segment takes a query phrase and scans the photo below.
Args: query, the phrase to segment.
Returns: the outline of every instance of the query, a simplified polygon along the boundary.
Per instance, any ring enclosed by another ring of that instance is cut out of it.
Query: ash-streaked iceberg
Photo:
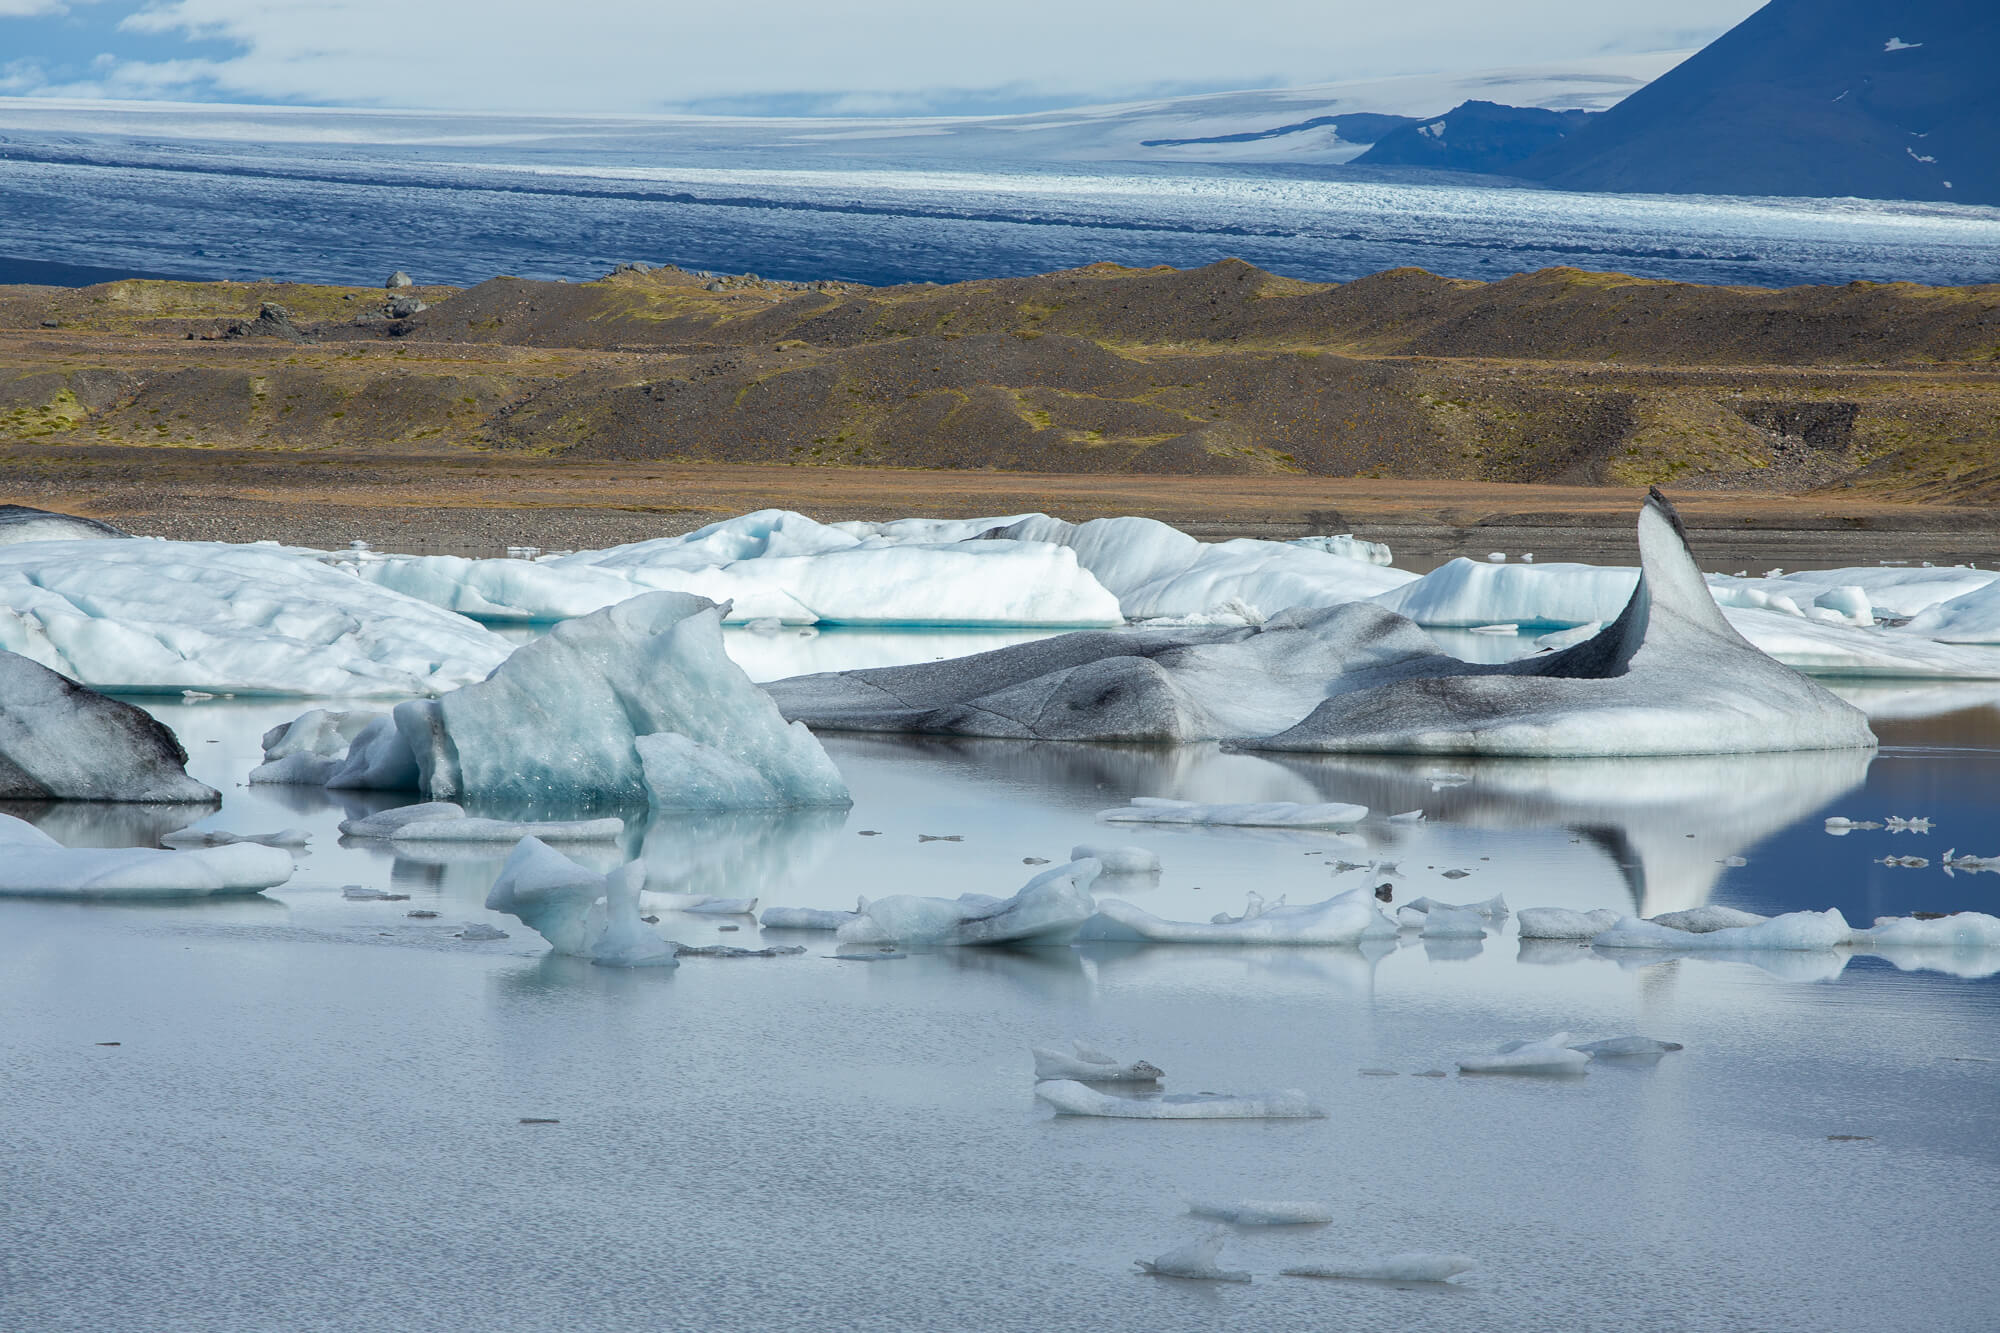
[[[1189,944],[1350,945],[1373,939],[1394,939],[1398,927],[1379,908],[1372,889],[1364,887],[1348,891],[1318,903],[1289,906],[1281,901],[1268,905],[1255,893],[1241,915],[1222,914],[1205,923],[1168,920],[1120,899],[1108,898],[1098,901],[1096,914],[1084,923],[1077,936],[1079,942],[1151,942]]]
[[[931,946],[1018,945],[1067,944],[1096,908],[1089,889],[1100,873],[1099,862],[1084,860],[1053,867],[1040,873],[1009,898],[969,893],[953,899],[912,895],[892,895],[868,901],[855,920],[839,927],[835,936],[842,945],[879,945],[898,944]]]
[[[484,903],[487,909],[512,915],[542,935],[556,953],[582,958],[605,967],[675,967],[677,945],[652,931],[639,917],[639,894],[645,881],[643,862],[633,862],[604,876],[574,862],[533,837],[523,839],[506,860]]]
[[[1111,1118],[1161,1120],[1325,1118],[1325,1113],[1302,1091],[1294,1089],[1240,1094],[1199,1093],[1141,1097],[1126,1097],[1103,1093],[1074,1080],[1048,1080],[1035,1084],[1035,1096],[1054,1108],[1057,1114]]]
[[[290,851],[248,842],[186,850],[135,848],[66,848],[25,821],[0,813],[0,897],[83,899],[183,899],[253,894],[285,883],[295,870]]]
[[[440,693],[482,678],[508,656],[511,644],[463,616],[355,578],[303,552],[265,543],[248,545],[137,540],[40,542],[0,547],[0,646],[96,688],[146,692],[190,690],[285,696],[405,697]]]
[[[153,803],[216,802],[220,794],[186,774],[186,753],[173,731],[139,708],[110,698],[15,653],[0,652],[0,800],[51,799]]]

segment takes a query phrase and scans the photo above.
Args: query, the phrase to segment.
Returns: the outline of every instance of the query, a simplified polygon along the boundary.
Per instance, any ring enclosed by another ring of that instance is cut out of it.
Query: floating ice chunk
[[[667,910],[699,915],[722,916],[755,915],[758,900],[754,898],[727,898],[708,895],[666,892],[642,891],[639,897],[639,907],[645,911]]]
[[[1829,949],[1849,943],[1854,932],[1836,908],[1820,912],[1790,912],[1753,925],[1726,927],[1699,933],[1665,926],[1633,916],[1623,917],[1615,927],[1592,940],[1595,947],[1666,950],[1779,950],[1784,951]]]
[[[1730,608],[1724,613],[1729,624],[1750,643],[1781,663],[1807,673],[1846,678],[2000,680],[2000,654],[1989,647],[1935,642],[1903,629],[1864,629],[1812,620],[1764,609]]]
[[[1071,1052],[1039,1047],[1030,1048],[1035,1061],[1035,1080],[1064,1079],[1094,1082],[1152,1083],[1164,1077],[1163,1071],[1147,1061],[1122,1061],[1080,1039],[1073,1039]]]
[[[1098,845],[1082,844],[1073,847],[1070,854],[1071,860],[1094,859],[1098,861],[1107,875],[1135,875],[1157,873],[1162,869],[1158,854],[1144,847],[1125,845]]]
[[[1345,827],[1359,822],[1368,814],[1368,807],[1344,803],[1309,804],[1289,802],[1206,804],[1161,798],[1137,797],[1127,807],[1099,812],[1098,819],[1114,822],[1302,828]]]
[[[0,652],[0,799],[213,803],[219,793],[186,775],[186,753],[170,729],[139,708],[107,697],[13,652]],[[5,642],[4,624],[0,624],[0,646]]]
[[[1325,1112],[1314,1105],[1303,1091],[1289,1090],[1243,1094],[1196,1093],[1146,1097],[1122,1097],[1099,1092],[1078,1081],[1057,1079],[1039,1082],[1035,1087],[1035,1096],[1053,1107],[1057,1114],[1099,1117],[1161,1120],[1191,1119],[1324,1118]]]
[[[1886,828],[1893,833],[1902,832],[1928,833],[1932,831],[1932,820],[1928,817],[1919,817],[1907,818],[1891,815],[1884,820]]]
[[[471,922],[466,924],[462,930],[456,933],[456,937],[462,940],[476,942],[494,941],[510,938],[508,933],[484,923]]]
[[[1890,855],[1879,859],[1875,863],[1887,866],[1905,868],[1927,868],[1930,863],[1926,857],[1911,855]]]
[[[1523,940],[1590,940],[1615,926],[1623,914],[1610,909],[1597,909],[1582,911],[1558,908],[1528,908],[1518,912],[1519,937]]]
[[[555,952],[587,959],[604,966],[677,966],[676,945],[649,930],[640,919],[637,896],[644,881],[644,863],[636,861],[603,876],[575,863],[532,836],[521,840],[504,864],[484,903],[487,909],[513,915],[543,936]]]
[[[0,644],[81,682],[103,688],[364,697],[427,695],[478,680],[500,663],[511,649],[506,641],[459,615],[368,583],[320,562],[318,554],[265,545],[134,540],[41,542],[0,548]]]
[[[1854,932],[1854,943],[1861,948],[1944,948],[1964,950],[2000,949],[2000,917],[1978,912],[1962,911],[1939,916],[1879,917],[1868,930]]]
[[[2000,856],[1955,855],[1955,848],[1948,848],[1941,857],[1943,868],[1949,873],[1960,871],[1970,872],[1987,871],[2000,872]]]
[[[1954,573],[1985,580],[1977,586],[1913,612],[1903,612],[1912,616],[1902,632],[1915,637],[1951,644],[2000,644],[2000,582],[1992,571],[1959,570]]]
[[[720,624],[723,608],[685,594],[657,592],[560,625],[519,649],[487,679],[436,699],[406,702],[394,710],[395,726],[416,757],[422,791],[438,799],[470,794],[537,799],[648,799],[661,810],[843,805],[850,801],[845,782],[805,727],[788,723],[723,651]]]
[[[1439,907],[1434,908],[1425,915],[1420,934],[1423,939],[1483,939],[1486,933],[1485,929],[1486,919],[1478,912]]]
[[[254,784],[325,786],[348,762],[352,744],[373,723],[379,727],[389,721],[386,713],[363,710],[331,710],[317,707],[264,733],[262,740],[264,762],[250,772],[249,781]],[[415,777],[414,758],[409,758],[399,786],[414,786]]]
[[[1497,895],[1477,903],[1460,904],[1445,903],[1428,897],[1421,897],[1408,904],[1406,908],[1423,914],[1440,910],[1468,913],[1499,921],[1510,914],[1504,895]]]
[[[1657,915],[1647,919],[1655,924],[1678,930],[1696,933],[1708,933],[1718,930],[1759,925],[1771,919],[1764,915],[1718,905],[1705,905],[1701,907]]]
[[[246,843],[183,851],[136,848],[67,848],[21,819],[0,813],[0,896],[90,899],[171,899],[250,894],[285,883],[293,874],[293,858],[287,850]]]
[[[1199,944],[1346,945],[1367,939],[1394,938],[1397,925],[1381,912],[1371,889],[1359,887],[1318,903],[1294,906],[1262,904],[1255,896],[1243,915],[1203,923],[1166,920],[1120,899],[1104,898],[1076,936],[1079,941],[1128,942],[1148,941]]]
[[[433,801],[387,810],[361,818],[344,821],[339,826],[343,835],[360,838],[447,842],[516,842],[530,836],[545,842],[591,842],[615,839],[624,833],[624,821],[614,817],[577,821],[518,822],[468,816],[462,807],[452,802]]]
[[[1241,1225],[1305,1225],[1331,1223],[1334,1219],[1333,1209],[1323,1204],[1303,1201],[1270,1201],[1260,1200],[1214,1201],[1190,1200],[1187,1207],[1191,1214]]]
[[[1501,551],[1489,552],[1485,558],[1489,562],[1495,564],[1503,564],[1507,562],[1508,558],[1507,553]]]
[[[1388,816],[1388,822],[1398,824],[1414,824],[1424,822],[1425,814],[1422,809],[1416,809]]]
[[[1594,1058],[1609,1057],[1633,1057],[1656,1056],[1684,1049],[1682,1044],[1636,1035],[1627,1036],[1571,1045],[1570,1049],[1588,1054]]]
[[[1281,1275],[1301,1277],[1416,1282],[1447,1282],[1454,1277],[1477,1268],[1477,1261],[1467,1255],[1451,1253],[1409,1252],[1381,1257],[1338,1257],[1280,1269]]]
[[[1044,870],[1008,899],[968,893],[956,899],[895,895],[869,901],[856,920],[839,927],[836,938],[843,944],[925,944],[932,945],[1051,944],[1066,943],[1095,910],[1090,888],[1101,872],[1097,861],[1085,859]]]
[[[357,884],[351,884],[342,887],[342,899],[350,901],[408,901],[410,894],[401,894]]]
[[[1465,1073],[1541,1074],[1586,1074],[1591,1055],[1569,1047],[1570,1033],[1562,1032],[1537,1041],[1506,1043],[1493,1054],[1463,1058],[1458,1063],[1458,1068]]]
[[[867,904],[864,898],[853,912],[791,907],[775,907],[766,909],[760,920],[761,927],[766,930],[775,929],[834,931],[858,918]]]
[[[160,840],[164,846],[177,849],[224,846],[247,843],[279,848],[294,849],[303,848],[309,843],[311,835],[306,829],[287,828],[273,833],[257,834],[237,834],[220,830],[184,830],[164,835]]]
[[[806,951],[803,945],[776,945],[756,949],[720,944],[701,946],[691,946],[682,944],[676,946],[676,957],[694,956],[737,959],[742,958],[771,958],[800,955]]]
[[[1221,1231],[1210,1236],[1191,1242],[1161,1254],[1153,1260],[1138,1260],[1134,1261],[1143,1272],[1151,1275],[1206,1280],[1250,1283],[1253,1276],[1247,1271],[1221,1269],[1217,1263],[1226,1239]]]
[[[1748,865],[1747,859],[1737,855],[1731,855],[1719,859],[1718,864],[1733,868]]]
[[[1851,831],[1864,830],[1875,830],[1883,827],[1880,822],[1870,821],[1856,821],[1840,816],[1832,816],[1825,820],[1824,828],[1827,833],[1837,836],[1843,836]]]

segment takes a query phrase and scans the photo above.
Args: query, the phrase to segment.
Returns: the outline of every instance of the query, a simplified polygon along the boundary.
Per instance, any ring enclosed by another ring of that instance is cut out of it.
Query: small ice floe
[[[1071,849],[1070,857],[1072,861],[1094,859],[1100,862],[1103,875],[1136,875],[1158,873],[1162,868],[1160,859],[1156,853],[1146,848],[1128,845],[1102,845],[1080,844]]]
[[[713,916],[736,916],[755,915],[758,902],[757,898],[725,898],[708,895],[642,890],[639,895],[639,906],[642,911],[675,911],[689,914]]]
[[[1247,1271],[1222,1269],[1217,1262],[1226,1240],[1226,1234],[1219,1230],[1211,1235],[1160,1254],[1154,1260],[1134,1260],[1142,1272],[1150,1275],[1205,1280],[1250,1283],[1253,1276]]]
[[[1587,911],[1545,907],[1522,909],[1518,915],[1519,937],[1523,940],[1590,940],[1615,926],[1623,914],[1610,909],[1595,909]]]
[[[1441,877],[1452,880],[1468,877],[1473,871],[1461,868],[1453,868],[1443,872]]]
[[[1362,821],[1369,813],[1366,806],[1343,803],[1315,803],[1275,802],[1226,804],[1204,804],[1160,798],[1136,797],[1127,807],[1099,812],[1098,818],[1111,822],[1306,828],[1346,827]]]
[[[461,931],[457,932],[455,937],[467,941],[481,942],[507,939],[511,936],[506,932],[486,924],[474,922],[467,923]]]
[[[1487,554],[1486,559],[1489,563],[1501,564],[1499,563],[1506,563],[1508,557],[1506,552],[1495,551]]]
[[[1058,1115],[1157,1120],[1324,1118],[1326,1113],[1311,1102],[1306,1093],[1295,1089],[1243,1094],[1194,1093],[1149,1097],[1123,1097],[1102,1093],[1077,1080],[1059,1079],[1037,1082],[1034,1096],[1052,1106]]]
[[[1022,864],[1030,866],[1046,865],[1050,863],[1049,858],[1045,858],[1032,856],[1022,858]]]
[[[1653,923],[1673,929],[1700,934],[1726,929],[1759,925],[1771,919],[1764,915],[1718,905],[1705,905],[1700,907],[1662,914],[1647,919]]]
[[[1148,1061],[1122,1061],[1081,1039],[1072,1039],[1072,1051],[1066,1052],[1050,1048],[1030,1047],[1035,1063],[1035,1080],[1064,1079],[1091,1082],[1151,1083],[1164,1077],[1163,1071]]]
[[[1498,1048],[1494,1054],[1469,1057],[1458,1061],[1458,1067],[1463,1073],[1548,1075],[1586,1074],[1591,1055],[1569,1047],[1570,1033],[1561,1032],[1537,1041],[1509,1041]]]
[[[1476,912],[1442,907],[1436,907],[1422,917],[1420,937],[1424,939],[1485,939],[1486,918]]]
[[[614,967],[677,967],[677,945],[649,929],[639,916],[638,899],[645,875],[644,862],[634,861],[604,876],[574,862],[533,837],[523,838],[506,860],[484,903],[487,909],[515,916],[546,939],[555,952]]]
[[[1983,857],[1970,854],[1959,856],[1955,854],[1955,848],[1949,848],[1943,854],[1941,860],[1943,869],[1949,874],[1958,871],[1972,872],[1989,871],[2000,873],[2000,856]]]
[[[1421,1252],[1408,1252],[1382,1257],[1337,1257],[1313,1263],[1281,1268],[1280,1275],[1297,1277],[1443,1283],[1478,1266],[1476,1260],[1464,1254]]]
[[[1912,855],[1899,856],[1891,855],[1878,859],[1872,863],[1890,867],[1911,868],[1927,868],[1930,864],[1928,858]]]
[[[1421,809],[1415,809],[1388,816],[1388,822],[1395,824],[1414,824],[1424,822],[1426,813]]]
[[[311,836],[307,829],[287,828],[273,833],[257,834],[237,834],[221,830],[184,830],[164,835],[160,840],[163,846],[176,849],[251,844],[277,848],[298,849],[307,846]]]
[[[1738,855],[1731,855],[1719,859],[1718,863],[1726,867],[1736,868],[1747,865],[1747,859]]]
[[[1474,903],[1460,904],[1447,903],[1427,897],[1420,897],[1407,904],[1405,910],[1413,910],[1420,913],[1429,913],[1441,910],[1445,911],[1469,913],[1482,917],[1497,920],[1504,920],[1509,914],[1509,908],[1504,896],[1496,894],[1491,898]]]
[[[1963,911],[1947,914],[1921,913],[1903,917],[1877,917],[1870,929],[1855,932],[1855,944],[1865,948],[1945,948],[1967,950],[2000,949],[2000,917],[1978,912]]]
[[[1917,817],[1907,818],[1891,815],[1885,818],[1885,827],[1893,833],[1907,832],[1920,833],[1928,833],[1932,831],[1932,819],[1928,817]]]
[[[1330,1223],[1335,1219],[1331,1207],[1316,1202],[1251,1200],[1223,1201],[1189,1200],[1187,1207],[1190,1214],[1242,1225],[1308,1225]]]
[[[1442,773],[1432,773],[1424,775],[1433,793],[1470,784],[1473,780],[1470,775],[1456,772],[1446,772]]]
[[[67,848],[26,821],[0,813],[0,897],[102,898],[115,899],[157,898],[168,899],[251,894],[285,883],[293,874],[293,857],[285,850],[252,844],[183,850],[140,848]]]
[[[1359,887],[1315,904],[1288,906],[1281,900],[1269,905],[1253,892],[1241,916],[1219,915],[1207,923],[1174,921],[1163,918],[1122,900],[1107,898],[1097,903],[1095,912],[1077,933],[1078,942],[1155,942],[1207,944],[1348,945],[1367,939],[1394,938],[1397,926],[1378,908],[1373,890]]]
[[[827,910],[790,907],[777,907],[766,909],[760,920],[761,927],[767,930],[774,929],[836,931],[842,926],[857,919],[866,906],[867,899],[860,898],[854,911]]]
[[[1474,626],[1470,627],[1468,632],[1476,634],[1493,635],[1515,635],[1519,633],[1520,626],[1515,623],[1501,623]]]
[[[1854,932],[1836,908],[1821,912],[1802,911],[1784,914],[1755,924],[1721,928],[1698,932],[1676,928],[1632,916],[1623,917],[1615,927],[1592,940],[1595,947],[1664,950],[1760,950],[1799,951],[1830,949],[1849,943]]]
[[[343,885],[342,892],[343,899],[351,901],[408,901],[411,895],[390,892],[357,884]]]
[[[843,944],[919,944],[936,946],[1067,943],[1097,907],[1089,890],[1100,874],[1099,862],[1086,859],[1044,870],[1008,899],[967,893],[955,899],[893,895],[869,901],[855,920],[839,927],[837,937]]]
[[[750,958],[772,958],[804,954],[806,948],[800,945],[782,946],[771,946],[755,949],[719,944],[696,946],[681,944],[676,946],[675,957]]]
[[[1854,821],[1837,815],[1826,819],[1823,828],[1829,835],[1844,836],[1852,831],[1875,830],[1884,827],[1881,823],[1873,821]]]
[[[517,842],[527,836],[546,842],[614,840],[624,832],[624,822],[616,817],[581,821],[523,822],[472,817],[456,802],[432,801],[386,810],[361,818],[343,821],[339,827],[342,835],[359,838],[417,841],[480,842]]]
[[[1632,1058],[1655,1057],[1684,1049],[1683,1044],[1637,1035],[1630,1035],[1585,1043],[1571,1044],[1570,1049],[1585,1053],[1594,1058]]]

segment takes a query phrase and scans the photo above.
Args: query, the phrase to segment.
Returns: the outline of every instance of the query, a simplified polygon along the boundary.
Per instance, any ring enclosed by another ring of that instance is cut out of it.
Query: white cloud
[[[1392,6],[1353,0],[1074,0],[1016,0],[977,7],[921,0],[737,0],[732,4],[676,0],[275,0],[161,0],[122,22],[125,35],[227,42],[241,54],[185,60],[126,60],[100,81],[106,86],[261,100],[515,110],[639,111],[692,106],[783,107],[873,113],[922,110],[983,99],[1002,103],[1098,101],[1166,88],[1259,86],[1513,65],[1696,44],[1755,10],[1758,0],[1679,0],[1665,18],[1658,0],[1411,0]],[[52,0],[0,0],[5,8]]]
[[[0,0],[0,18],[15,18],[67,13],[69,7],[61,0]]]

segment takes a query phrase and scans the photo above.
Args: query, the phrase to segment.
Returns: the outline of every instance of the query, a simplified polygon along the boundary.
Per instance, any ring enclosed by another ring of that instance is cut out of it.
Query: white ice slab
[[[1035,1084],[1035,1096],[1053,1107],[1057,1114],[1147,1120],[1306,1118],[1324,1118],[1325,1112],[1314,1105],[1302,1090],[1288,1090],[1242,1094],[1178,1094],[1155,1097],[1123,1097],[1102,1093],[1074,1080],[1050,1080]]]
[[[1242,916],[1223,916],[1208,922],[1184,922],[1165,919],[1123,900],[1108,897],[1097,902],[1097,913],[1082,925],[1078,941],[1184,943],[1189,944],[1350,945],[1369,939],[1395,938],[1397,926],[1379,909],[1371,888],[1362,887],[1313,904],[1288,906],[1281,902],[1267,906],[1256,894]]]
[[[20,819],[0,813],[0,897],[88,899],[175,899],[252,894],[285,883],[293,873],[294,861],[290,851],[251,842],[189,850],[163,850],[143,848],[67,848]]]
[[[1100,873],[1099,862],[1082,860],[1044,870],[1008,899],[970,893],[953,899],[894,894],[869,901],[856,920],[841,926],[835,934],[841,944],[911,944],[937,946],[1013,944],[1022,945],[1067,943],[1096,908],[1089,889]]]

